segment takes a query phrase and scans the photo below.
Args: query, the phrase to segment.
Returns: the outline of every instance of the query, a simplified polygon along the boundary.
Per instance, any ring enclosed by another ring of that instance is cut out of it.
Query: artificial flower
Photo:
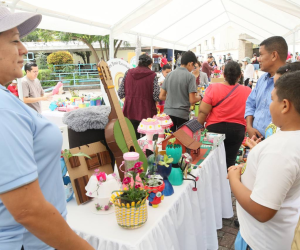
[[[127,185],[128,184],[131,182],[131,178],[129,177],[127,177],[123,179],[123,184]]]
[[[106,176],[105,172],[100,172],[95,174],[97,178],[98,181],[100,181],[100,177],[101,179],[102,177],[101,182],[106,181]]]
[[[137,189],[141,187],[141,186],[142,185],[138,184],[136,185],[135,186],[136,190]]]

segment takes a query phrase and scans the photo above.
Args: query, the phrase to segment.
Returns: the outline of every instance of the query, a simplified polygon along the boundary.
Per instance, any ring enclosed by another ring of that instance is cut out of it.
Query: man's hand
[[[257,139],[254,139],[257,137],[253,136],[250,140],[249,136],[246,140],[245,145],[249,147],[251,149],[253,149],[257,144],[261,142],[261,138]]]
[[[256,129],[252,127],[248,126],[247,125],[247,130],[249,137],[255,140],[257,140],[259,138],[263,138],[263,137],[260,132]]]
[[[241,178],[241,170],[244,165],[245,164],[241,164],[236,166],[230,166],[232,167],[228,168],[228,172],[227,179],[232,180],[232,179],[236,179],[240,180]]]
[[[52,101],[53,97],[54,96],[43,96],[42,99],[42,101]]]

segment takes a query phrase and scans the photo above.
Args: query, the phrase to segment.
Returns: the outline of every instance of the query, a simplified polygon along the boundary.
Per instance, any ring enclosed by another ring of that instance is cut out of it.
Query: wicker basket
[[[112,202],[115,206],[115,211],[118,225],[126,229],[135,229],[141,227],[147,220],[148,215],[146,202],[146,198],[141,202],[136,202],[138,203],[133,202],[132,201],[131,206],[128,204],[121,203],[120,199],[116,199],[116,197],[122,194],[122,192],[117,192],[112,195],[111,200]]]

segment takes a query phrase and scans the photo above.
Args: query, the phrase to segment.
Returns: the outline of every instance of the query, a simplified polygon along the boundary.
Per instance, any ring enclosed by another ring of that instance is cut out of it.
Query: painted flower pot
[[[115,198],[123,193],[121,192],[117,192],[113,194],[111,198],[111,202],[115,205],[115,210],[117,222],[119,226],[125,229],[135,229],[141,227],[147,221],[148,215],[146,201],[146,197],[141,201],[136,202],[138,203],[132,202],[131,204],[127,203],[128,204],[121,203],[120,199]]]
[[[176,144],[174,148],[172,145],[167,145],[166,149],[166,153],[167,155],[172,157],[173,159],[173,164],[177,164],[178,163],[180,158],[181,158],[182,152],[182,146],[177,144]]]
[[[162,181],[161,180],[161,184],[157,186],[147,186],[146,184],[145,188],[144,186],[145,190],[148,190],[149,196],[147,198],[149,202],[149,206],[151,206],[156,209],[161,202],[162,199],[163,201],[164,196],[163,192],[165,187],[165,183]]]
[[[165,182],[164,196],[171,196],[174,192],[173,186],[172,185],[169,181],[168,178],[172,170],[172,164],[169,164],[169,167],[167,167],[163,165],[158,164],[157,166],[157,170],[158,172],[163,178],[164,184]]]
[[[170,183],[174,186],[178,186],[182,185],[183,181],[183,174],[182,170],[177,164],[175,165],[173,164],[172,170],[170,175],[168,179],[169,179]],[[174,166],[178,166],[179,167],[174,167]]]

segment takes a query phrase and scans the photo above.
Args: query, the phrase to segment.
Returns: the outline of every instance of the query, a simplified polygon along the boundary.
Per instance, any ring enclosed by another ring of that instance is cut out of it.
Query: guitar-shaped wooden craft
[[[109,117],[109,121],[110,120],[105,129],[105,136],[107,144],[110,149],[114,155],[121,179],[123,180],[125,174],[118,168],[122,164],[123,158],[123,153],[135,151],[139,154],[139,160],[143,162],[143,166],[145,171],[147,170],[147,159],[144,153],[138,144],[134,128],[129,119],[124,116],[115,89],[110,71],[108,65],[105,61],[100,61],[97,68],[98,69],[99,75],[109,99],[111,107],[111,112]]]

